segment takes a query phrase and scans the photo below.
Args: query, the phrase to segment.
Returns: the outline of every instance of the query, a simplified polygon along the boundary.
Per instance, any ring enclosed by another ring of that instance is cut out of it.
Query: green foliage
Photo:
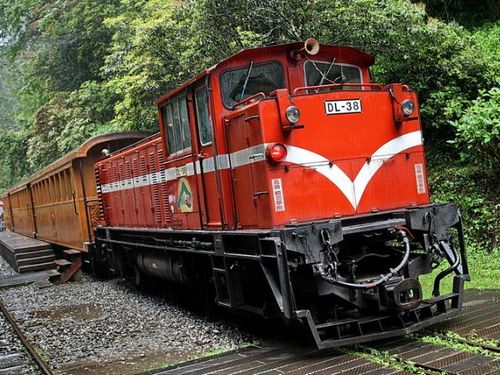
[[[482,249],[491,252],[498,248],[500,237],[500,203],[498,199],[499,188],[497,182],[491,179],[490,175],[480,168],[464,165],[458,160],[449,159],[442,155],[435,155],[431,160],[431,165],[429,176],[429,182],[433,199],[436,203],[457,202],[464,217],[466,241],[470,249],[474,251]]]
[[[13,129],[18,128],[17,113],[19,110],[19,104],[14,97],[18,84],[15,79],[16,72],[12,66],[10,66],[8,59],[2,54],[0,48],[0,125],[0,129]]]
[[[490,80],[497,80],[500,75],[500,22],[496,22],[494,23],[487,23],[475,29],[472,34],[473,39],[481,46],[485,56],[492,68],[489,72],[484,72],[491,74]]]
[[[404,359],[396,354],[391,354],[387,351],[381,351],[377,349],[360,345],[356,345],[352,348],[340,349],[341,352],[348,354],[352,354],[361,358],[364,358],[385,367],[397,369],[407,373],[417,374],[422,375],[426,372],[417,367],[413,361]]]
[[[500,250],[489,253],[478,247],[470,239],[467,243],[468,259],[469,271],[471,275],[471,281],[465,284],[465,288],[476,289],[500,289]],[[432,293],[434,280],[438,273],[448,268],[449,264],[444,260],[443,263],[431,273],[418,277],[421,284],[424,298],[432,298]],[[455,274],[450,274],[441,281],[440,288],[441,293],[445,294],[452,292],[453,278]]]
[[[500,360],[500,354],[494,352],[483,348],[481,346],[471,345],[463,341],[463,339],[458,335],[446,335],[448,336],[436,335],[432,333],[427,335],[421,334],[414,334],[409,336],[412,338],[417,339],[422,342],[426,343],[454,349],[460,351],[468,352],[473,354],[477,354],[482,356],[489,357],[496,360]]]
[[[491,175],[493,180],[498,183],[500,176],[500,87],[495,87],[487,91],[482,90],[478,99],[472,101],[471,105],[464,110],[461,116],[457,121],[453,121],[452,124],[456,129],[456,142],[460,148],[462,157],[464,160]]]
[[[81,83],[93,79],[97,79],[111,38],[110,32],[103,24],[104,19],[113,15],[118,8],[119,0],[94,0],[72,1],[57,0],[41,6],[35,1],[31,1],[31,6],[24,5],[28,0],[15,0],[10,7],[11,13],[17,14],[18,7],[22,7],[22,15],[20,19],[24,23],[17,26],[18,32],[16,42],[11,44],[16,48],[22,48],[21,56],[25,57],[23,63],[27,64],[26,69],[33,70],[33,74],[46,81],[46,89],[52,92],[73,90],[78,88]]]
[[[67,101],[63,110],[64,114],[64,126],[57,140],[58,149],[61,154],[66,153],[90,138],[97,135],[121,130],[118,126],[114,126],[110,121],[114,115],[113,104],[116,100],[116,95],[105,86],[94,81],[87,81],[81,85],[79,89],[71,93]]]
[[[142,2],[125,2],[125,11],[117,17],[107,19],[105,23],[113,33],[113,37],[109,52],[102,70],[106,80],[104,84],[107,90],[114,93],[118,99],[114,105],[115,115],[111,122],[123,129],[140,129],[157,130],[157,125],[156,111],[153,105],[153,100],[174,87],[193,74],[188,65],[182,65],[179,60],[179,56],[182,52],[184,37],[182,30],[188,24],[190,20],[178,20],[173,17],[175,7],[169,2],[158,0]]]
[[[97,135],[121,130],[109,122],[114,113],[112,105],[110,105],[114,97],[113,93],[106,90],[106,86],[101,85],[93,81],[83,83],[80,89],[71,93],[63,92],[56,94],[36,112],[34,124],[36,128],[28,141],[27,160],[31,170],[36,170],[75,148],[86,140]]]
[[[37,22],[38,11],[43,7],[43,0],[0,0],[0,40],[7,40],[8,43],[22,45],[36,33],[32,26]]]
[[[424,2],[427,6],[427,11],[432,15],[448,21],[456,21],[464,25],[471,27],[485,22],[486,21],[497,21],[500,15],[500,10],[497,0],[483,0],[479,1],[475,0],[425,0]],[[413,0],[417,2],[422,0]]]
[[[16,183],[18,179],[26,176],[28,171],[28,167],[25,159],[18,156],[21,155],[25,155],[27,150],[26,137],[24,133],[20,132],[7,131],[3,130],[0,136],[0,191],[4,190]]]

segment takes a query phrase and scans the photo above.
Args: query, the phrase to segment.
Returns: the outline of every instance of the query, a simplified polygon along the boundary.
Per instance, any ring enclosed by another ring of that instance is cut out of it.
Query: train
[[[403,83],[382,84],[374,82],[371,68],[376,58],[353,47],[321,44],[311,38],[305,41],[244,50],[205,70],[155,101],[158,114],[159,133],[105,156],[95,163],[96,198],[99,204],[100,224],[93,226],[93,239],[87,255],[93,271],[133,279],[138,285],[151,277],[167,287],[184,287],[237,314],[253,314],[268,319],[279,319],[289,327],[304,326],[318,348],[352,344],[407,334],[457,315],[462,309],[464,282],[470,280],[461,213],[455,204],[434,204],[430,201],[425,154],[417,93]],[[439,266],[431,297],[425,298],[419,278],[434,271]],[[453,274],[452,291],[441,293],[441,280]]]
[[[4,205],[5,226],[15,232],[32,238],[36,238],[50,243],[57,247],[78,250],[83,254],[87,254],[94,241],[94,228],[102,223],[97,194],[94,165],[102,156],[102,151],[112,152],[150,136],[150,132],[124,132],[100,135],[90,139],[22,182],[14,186],[0,195],[0,200]]]

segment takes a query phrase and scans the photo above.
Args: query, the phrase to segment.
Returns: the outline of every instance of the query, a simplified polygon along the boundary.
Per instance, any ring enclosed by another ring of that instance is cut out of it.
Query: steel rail
[[[38,354],[33,346],[27,337],[22,331],[19,326],[17,322],[7,309],[4,304],[3,300],[0,297],[0,309],[5,317],[12,327],[24,346],[30,354],[33,359],[37,365],[44,375],[53,375],[53,373],[50,369],[48,365],[42,357]]]
[[[410,359],[406,359],[400,356],[401,352],[396,354],[391,354],[392,358],[400,365],[404,366],[406,365],[410,365],[422,370],[423,370],[426,375],[434,375],[432,374],[446,375],[450,374],[450,373],[440,368],[428,365],[415,362]],[[373,349],[380,352],[380,348],[375,345],[370,345],[370,343],[366,343],[364,344],[358,344],[356,347],[360,349],[361,351],[366,353],[369,352],[369,349]],[[417,342],[415,339],[410,342]],[[427,344],[430,347],[432,344]],[[425,344],[427,343],[423,343],[421,344]]]
[[[444,340],[452,342],[453,341],[468,345],[468,346],[477,347],[490,352],[496,353],[500,353],[500,347],[496,347],[485,343],[475,342],[477,341],[471,341],[465,338],[459,337],[450,337],[445,335],[441,333],[433,332],[428,332],[431,334]]]
[[[425,374],[434,375],[432,374],[447,375],[455,375],[461,372],[459,371],[451,371],[444,368],[435,366],[427,363],[421,363],[417,360],[412,358],[405,358],[400,355],[405,353],[396,353],[392,354],[394,360],[403,365],[408,365],[410,364],[416,368],[423,370]],[[455,356],[459,353],[467,353],[469,352],[458,349],[455,349],[450,347],[442,346],[441,349],[445,349],[448,348],[454,350],[454,352],[445,354],[444,356],[433,360],[433,362]],[[421,343],[425,348],[429,347],[429,353],[433,352],[432,348],[437,344],[426,343],[418,340],[418,334],[416,338],[411,340],[412,343]],[[359,345],[358,347],[363,350],[370,349],[380,350],[377,346],[367,345]],[[444,339],[445,337],[450,342],[450,338],[432,331],[426,331],[427,333]],[[484,357],[484,354],[478,354],[476,355]],[[474,346],[478,347],[481,346],[477,344]]]

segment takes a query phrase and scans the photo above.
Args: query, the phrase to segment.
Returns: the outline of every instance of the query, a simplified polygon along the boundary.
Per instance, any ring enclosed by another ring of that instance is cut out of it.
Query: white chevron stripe
[[[328,179],[340,189],[353,206],[356,204],[355,199],[354,190],[352,182],[345,172],[336,165],[330,163],[330,161],[324,157],[318,154],[305,149],[290,145],[286,145],[288,152],[285,161],[295,164],[306,166],[313,169]]]
[[[287,144],[288,154],[285,161],[292,163],[309,167],[321,174],[337,186],[349,201],[355,210],[358,206],[360,201],[367,186],[380,167],[389,159],[401,152],[409,148],[422,144],[421,131],[415,131],[393,139],[382,146],[371,156],[370,161],[364,164],[353,182],[351,180],[344,171],[324,157],[311,151]]]
[[[413,131],[415,132],[408,133],[394,139],[386,143],[373,153],[370,162],[366,162],[358,173],[353,183],[355,195],[355,203],[354,208],[357,208],[365,190],[372,178],[383,164],[389,159],[401,152],[415,146],[422,145],[422,136],[420,131]]]

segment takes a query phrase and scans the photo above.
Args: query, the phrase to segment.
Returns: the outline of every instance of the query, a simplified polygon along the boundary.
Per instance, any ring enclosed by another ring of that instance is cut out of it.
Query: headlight
[[[403,101],[401,105],[401,108],[404,114],[408,116],[411,115],[414,111],[415,107],[413,102],[411,99],[407,99]]]
[[[300,117],[300,110],[295,106],[289,106],[286,110],[286,116],[289,122],[294,123],[294,124],[298,122]]]

